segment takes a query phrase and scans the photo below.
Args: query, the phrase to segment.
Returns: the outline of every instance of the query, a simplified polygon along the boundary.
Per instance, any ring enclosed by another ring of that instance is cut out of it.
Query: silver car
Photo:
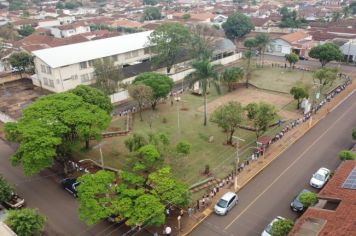
[[[225,215],[236,205],[238,201],[238,197],[236,193],[231,192],[227,192],[222,196],[216,204],[214,208],[215,213],[219,215]]]

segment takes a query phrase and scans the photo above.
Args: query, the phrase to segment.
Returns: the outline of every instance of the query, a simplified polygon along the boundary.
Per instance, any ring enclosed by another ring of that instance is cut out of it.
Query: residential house
[[[68,24],[55,27],[52,27],[51,29],[51,33],[54,37],[59,38],[64,38],[69,37],[80,34],[85,33],[91,32],[90,26],[83,23],[74,23],[72,24]]]
[[[340,49],[342,52],[344,56],[345,61],[352,62],[356,62],[356,40],[354,39],[352,39],[340,47]]]
[[[61,24],[59,20],[57,19],[44,19],[46,20],[42,20],[38,22],[38,27],[45,28],[53,27],[58,26],[62,25]]]
[[[143,24],[139,22],[135,21],[133,21],[125,19],[117,19],[119,20],[114,20],[111,24],[112,27],[117,28],[141,28]]]
[[[311,236],[331,235],[340,236],[350,236],[355,235],[356,229],[355,221],[356,217],[356,161],[351,160],[347,161],[343,161],[336,170],[333,176],[322,190],[319,192],[318,197],[319,201],[317,205],[308,208],[304,214],[298,219],[292,230],[289,234],[289,236],[300,236],[304,235]]]
[[[63,14],[58,17],[57,18],[59,21],[61,25],[67,24],[71,24],[75,22],[76,21],[76,17],[75,16],[65,15]]]
[[[309,54],[307,52],[313,45],[312,36],[303,31],[299,31],[297,32],[296,32],[284,35],[275,39],[271,42],[267,51],[270,53],[280,55],[284,55],[293,52],[301,56],[305,56]]]
[[[227,16],[220,14],[216,16],[212,19],[212,23],[216,25],[220,25],[220,26],[227,21],[228,17],[229,16]]]
[[[34,60],[36,74],[33,78],[33,83],[44,88],[54,92],[62,92],[74,88],[80,84],[89,84],[95,81],[93,62],[98,59],[106,58],[110,58],[114,61],[115,65],[122,66],[126,66],[132,63],[136,64],[149,59],[151,55],[148,45],[148,37],[153,31],[147,31],[138,33],[114,37],[91,41],[35,51],[33,53],[35,57]]]

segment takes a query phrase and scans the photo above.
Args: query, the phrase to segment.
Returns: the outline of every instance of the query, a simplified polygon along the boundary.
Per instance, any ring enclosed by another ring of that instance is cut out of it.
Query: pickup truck
[[[13,209],[18,209],[24,206],[25,204],[25,200],[15,193],[13,193],[11,199],[7,201],[4,202],[5,207]]]

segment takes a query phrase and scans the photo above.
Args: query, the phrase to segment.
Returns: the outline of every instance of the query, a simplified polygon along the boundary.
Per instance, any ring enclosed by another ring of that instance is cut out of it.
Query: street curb
[[[279,152],[274,159],[273,158],[270,162],[266,163],[266,165],[258,171],[251,177],[245,181],[238,190],[237,193],[261,172],[266,168],[273,162],[277,159],[279,158],[279,156],[289,148],[297,141],[301,138],[308,132],[316,125],[325,118],[328,113],[327,113],[315,122],[312,122],[311,126],[302,133],[299,137],[294,140],[286,147]],[[198,226],[209,216],[214,212],[212,211],[210,211],[200,220],[186,233],[182,234],[182,236],[187,236]],[[334,107],[336,108],[351,96],[356,90],[354,89],[344,98],[337,104]],[[305,123],[303,124],[308,124],[306,123]]]

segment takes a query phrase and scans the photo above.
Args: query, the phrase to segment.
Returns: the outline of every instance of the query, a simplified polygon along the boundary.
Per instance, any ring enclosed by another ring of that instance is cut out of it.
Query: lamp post
[[[239,159],[239,141],[241,141],[245,142],[245,140],[236,136],[231,136],[237,140],[236,143],[236,151],[235,168],[235,172],[234,185],[234,189],[236,193],[237,191],[237,187],[238,189],[237,182],[237,175],[238,165],[240,160]]]

